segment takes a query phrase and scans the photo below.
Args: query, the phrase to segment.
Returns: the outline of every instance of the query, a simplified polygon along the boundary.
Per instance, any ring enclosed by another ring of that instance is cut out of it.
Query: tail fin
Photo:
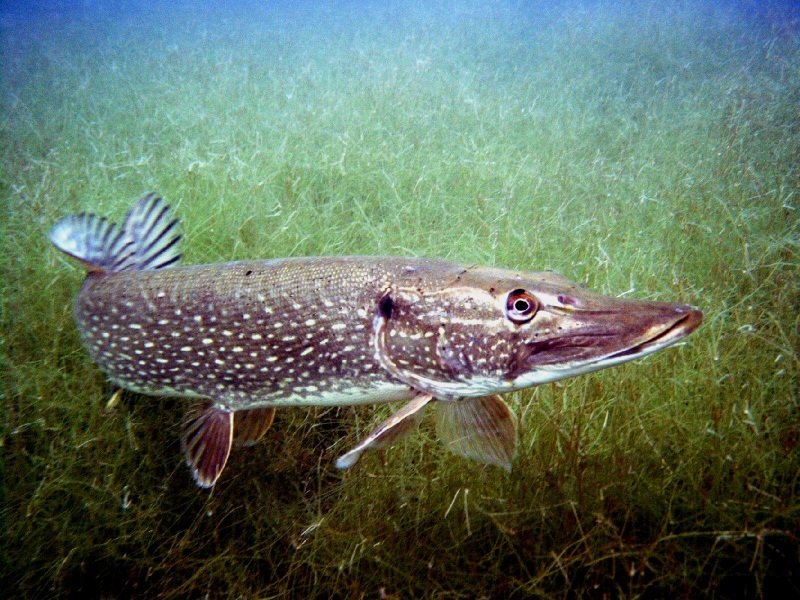
[[[173,218],[169,208],[160,197],[151,193],[142,197],[128,213],[122,227],[94,214],[83,213],[62,218],[54,225],[49,234],[50,240],[58,249],[82,262],[91,271],[114,271],[160,269],[175,265],[180,259],[180,236],[177,218]]]

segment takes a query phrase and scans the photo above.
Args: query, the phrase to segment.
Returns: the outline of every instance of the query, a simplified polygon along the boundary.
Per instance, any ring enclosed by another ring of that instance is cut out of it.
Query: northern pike
[[[58,220],[48,237],[58,249],[82,262],[89,271],[74,304],[74,317],[85,349],[116,386],[144,394],[198,398],[188,411],[182,427],[182,448],[197,485],[210,488],[218,480],[234,443],[254,443],[269,429],[277,407],[352,405],[405,400],[409,401],[336,462],[337,467],[350,468],[367,448],[386,447],[418,423],[426,406],[436,402],[436,434],[453,453],[510,470],[517,446],[517,419],[499,395],[624,363],[654,353],[684,338],[701,324],[703,312],[689,305],[615,298],[591,292],[553,272],[518,272],[423,258],[364,256],[286,258],[181,266],[179,223],[161,197],[148,193],[132,207],[121,226],[93,214],[82,213]]]

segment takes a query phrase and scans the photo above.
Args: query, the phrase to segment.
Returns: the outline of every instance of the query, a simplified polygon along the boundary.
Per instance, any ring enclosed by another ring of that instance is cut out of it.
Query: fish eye
[[[506,302],[506,316],[515,323],[524,323],[530,321],[538,310],[538,302],[535,297],[524,289],[516,289],[509,293]]]

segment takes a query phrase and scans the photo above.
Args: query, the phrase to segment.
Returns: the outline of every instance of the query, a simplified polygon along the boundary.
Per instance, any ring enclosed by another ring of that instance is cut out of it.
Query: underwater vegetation
[[[0,195],[3,205],[0,221],[0,443],[0,589],[18,598],[121,597],[154,598],[347,597],[357,598],[754,597],[800,594],[800,219],[800,15],[785,5],[686,3],[451,3],[439,7],[306,3],[299,7],[185,2],[173,5],[4,4],[0,11]],[[184,264],[271,257],[360,254],[426,256],[521,270],[553,270],[608,295],[694,304],[705,312],[704,323],[685,343],[640,361],[505,396],[519,419],[519,449],[511,472],[457,458],[435,443],[432,419],[396,446],[367,455],[349,471],[337,471],[334,461],[398,406],[281,409],[261,443],[241,449],[211,492],[197,489],[182,461],[179,437],[186,400],[116,392],[80,345],[71,306],[85,274],[51,247],[46,233],[61,216],[88,210],[120,220],[134,198],[157,189],[182,217]]]

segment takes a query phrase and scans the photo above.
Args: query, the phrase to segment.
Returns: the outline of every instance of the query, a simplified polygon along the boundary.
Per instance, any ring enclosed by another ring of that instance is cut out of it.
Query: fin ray
[[[227,461],[231,448],[233,437],[233,412],[213,404],[207,404],[194,406],[186,414],[183,427],[182,445],[187,465],[191,468],[193,476],[198,486],[206,488],[213,486],[219,477]]]
[[[257,408],[253,409],[236,411],[234,414],[234,430],[233,434],[234,442],[238,445],[248,446],[257,443],[264,435],[273,423],[276,408],[270,407],[268,408]]]
[[[492,395],[478,398],[467,398],[455,401],[438,403],[436,417],[436,430],[440,439],[450,451],[461,456],[489,464],[497,465],[509,471],[516,453],[517,439],[517,424],[515,415],[499,395]]]
[[[141,198],[127,214],[123,227],[126,236],[130,241],[132,250],[127,261],[120,265],[117,270],[125,270],[132,269],[139,270],[164,268],[173,264],[181,258],[179,244],[182,236],[177,230],[178,221],[172,215],[170,208],[164,202],[162,198],[153,193],[149,193]]]
[[[353,466],[367,449],[385,448],[391,445],[418,425],[422,417],[424,407],[433,400],[433,396],[426,394],[419,394],[388,418],[379,424],[371,433],[352,449],[338,458],[335,463],[337,468],[344,469]]]
[[[89,271],[114,271],[161,269],[177,263],[181,259],[179,224],[164,201],[153,192],[138,200],[128,213],[122,228],[104,217],[88,213],[82,213],[61,218],[50,230],[49,239],[59,250],[83,263]]]
[[[114,265],[125,256],[126,246],[124,238],[124,231],[107,219],[90,213],[81,213],[60,219],[51,229],[49,235],[50,240],[59,250],[83,263],[90,270],[99,270],[106,271],[115,270]]]

